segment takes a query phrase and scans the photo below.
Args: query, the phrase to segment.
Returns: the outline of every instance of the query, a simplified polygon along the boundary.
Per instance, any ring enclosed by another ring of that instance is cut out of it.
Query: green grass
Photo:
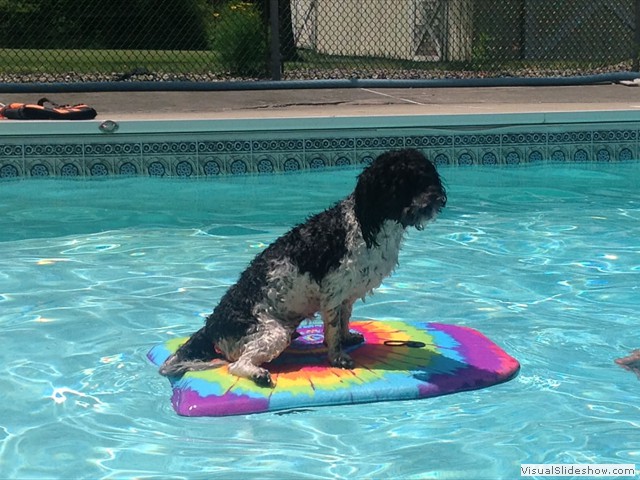
[[[194,73],[202,73],[221,70],[216,52],[210,51],[169,51],[147,50],[58,50],[36,49],[0,49],[0,73],[26,74],[35,73],[102,73],[106,74],[114,72],[122,73],[131,71],[137,68],[143,68],[151,72]]]
[[[151,73],[194,74],[212,73],[226,76],[226,71],[217,52],[213,51],[108,50],[18,49],[0,49],[0,74],[102,74],[123,73],[139,70]],[[526,76],[556,76],[561,71],[590,73],[602,69],[619,69],[622,63],[630,63],[629,59],[613,58],[609,60],[593,61],[509,61],[494,59],[472,62],[423,62],[385,58],[334,56],[321,54],[308,50],[299,50],[298,61],[285,63],[284,72],[295,76],[295,72],[309,70],[325,71],[329,75],[335,74],[332,70],[339,71],[343,78],[353,73],[364,79],[382,69],[388,72],[412,70],[425,72],[425,76],[438,77],[446,72],[467,71],[495,72],[499,76],[524,71]]]

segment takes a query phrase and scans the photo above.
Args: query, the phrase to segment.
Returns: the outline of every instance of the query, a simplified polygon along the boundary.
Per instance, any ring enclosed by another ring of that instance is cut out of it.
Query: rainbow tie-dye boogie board
[[[190,372],[178,379],[170,379],[173,387],[172,405],[178,414],[188,416],[223,416],[321,406],[423,398],[482,388],[506,381],[514,377],[519,369],[519,363],[481,333],[471,328],[435,323],[408,323],[396,321],[355,321],[350,323],[350,328],[364,335],[365,342],[348,350],[356,365],[352,371],[329,366],[322,335],[322,327],[317,325],[298,328],[300,335],[280,357],[267,366],[275,383],[275,388],[260,388],[250,380],[239,378],[230,374],[226,365],[206,371]],[[174,339],[152,348],[147,357],[158,366],[185,341],[187,337]]]

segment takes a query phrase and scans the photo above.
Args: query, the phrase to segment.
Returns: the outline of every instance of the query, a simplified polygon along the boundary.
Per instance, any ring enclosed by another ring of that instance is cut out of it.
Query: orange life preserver
[[[0,108],[0,118],[4,117],[8,119],[31,120],[89,120],[94,118],[98,115],[95,109],[85,104],[67,105],[59,105],[52,102],[45,98],[41,98],[36,104],[20,103],[11,103]]]

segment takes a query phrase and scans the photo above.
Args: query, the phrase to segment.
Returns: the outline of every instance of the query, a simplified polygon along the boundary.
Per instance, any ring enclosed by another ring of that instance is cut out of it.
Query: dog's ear
[[[360,225],[361,231],[366,244],[370,248],[378,245],[375,239],[383,219],[383,199],[381,193],[380,181],[376,181],[375,169],[369,166],[359,175],[357,184],[354,193],[354,206],[356,217]]]
[[[410,203],[412,192],[407,183],[404,151],[391,151],[381,155],[359,175],[357,184],[354,193],[356,216],[360,224],[364,239],[368,247],[378,246],[375,239],[383,222],[388,219],[399,220],[402,209]]]

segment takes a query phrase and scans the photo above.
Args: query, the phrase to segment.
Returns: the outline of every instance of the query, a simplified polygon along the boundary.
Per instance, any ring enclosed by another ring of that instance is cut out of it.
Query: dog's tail
[[[168,357],[159,369],[159,373],[164,376],[178,377],[183,375],[189,371],[198,371],[216,368],[228,363],[223,357],[216,352],[213,343],[207,336],[205,330],[205,326],[189,338],[176,352]]]

